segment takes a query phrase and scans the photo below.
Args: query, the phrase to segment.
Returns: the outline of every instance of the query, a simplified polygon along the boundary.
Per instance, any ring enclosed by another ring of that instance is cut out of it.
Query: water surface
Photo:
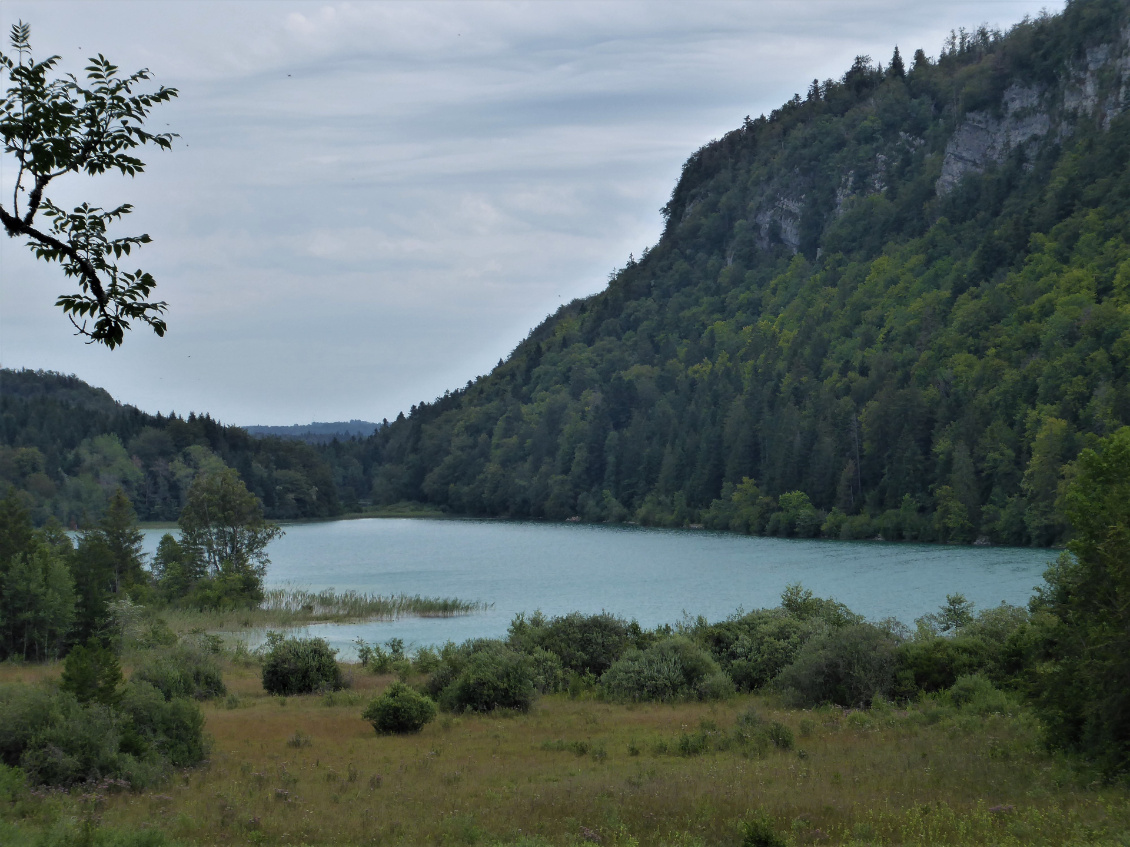
[[[738,611],[775,606],[787,584],[799,582],[819,596],[835,598],[870,619],[893,617],[908,623],[943,604],[948,593],[960,592],[981,608],[1007,603],[1025,604],[1056,552],[1040,549],[760,538],[697,530],[667,530],[615,526],[462,520],[366,519],[286,526],[286,535],[271,544],[268,585],[288,583],[309,588],[450,597],[493,604],[486,612],[453,618],[404,618],[395,621],[308,627],[308,633],[324,636],[348,657],[354,637],[381,643],[394,636],[416,646],[502,635],[516,613],[612,612],[648,627],[701,615],[713,622]],[[152,552],[163,530],[147,530],[145,547]]]

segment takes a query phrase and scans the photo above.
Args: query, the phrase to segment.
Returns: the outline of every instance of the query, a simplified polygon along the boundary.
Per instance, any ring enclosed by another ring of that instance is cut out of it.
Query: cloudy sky
[[[960,0],[748,0],[744,2],[107,2],[4,2],[0,14],[4,33],[19,19],[30,22],[37,58],[58,53],[66,70],[81,71],[85,57],[101,52],[128,72],[145,66],[181,96],[153,113],[151,126],[180,133],[172,152],[150,151],[148,172],[135,179],[71,176],[50,193],[58,204],[133,202],[137,210],[119,234],[149,233],[155,240],[135,258],[158,278],[158,295],[170,305],[165,339],[138,328],[115,352],[82,344],[53,303],[68,288],[57,266],[42,265],[18,241],[0,238],[0,364],[73,373],[146,411],[207,411],[228,424],[283,424],[356,418],[380,420],[483,374],[561,303],[601,290],[610,272],[659,238],[663,206],[686,158],[698,147],[804,90],[813,78],[840,77],[858,53],[886,62],[896,42],[907,56],[920,46],[933,57],[951,28],[987,23],[1001,28],[1063,2]],[[0,167],[0,202],[10,209],[12,170]]]

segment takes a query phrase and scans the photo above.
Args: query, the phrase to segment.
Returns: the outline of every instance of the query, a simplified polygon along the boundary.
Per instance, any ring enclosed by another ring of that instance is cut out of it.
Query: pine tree
[[[887,73],[889,77],[902,79],[906,76],[905,68],[898,46],[896,44]]]
[[[132,587],[144,584],[146,580],[142,550],[143,536],[137,525],[137,517],[131,502],[120,486],[111,499],[104,517],[99,526],[99,530],[110,553],[114,575],[114,593],[119,593]]]

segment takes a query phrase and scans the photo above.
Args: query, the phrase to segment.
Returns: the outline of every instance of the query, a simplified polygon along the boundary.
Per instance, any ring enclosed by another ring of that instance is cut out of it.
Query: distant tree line
[[[104,390],[90,387],[77,378],[46,372],[3,370],[0,374],[0,486],[14,485],[37,525],[51,516],[69,528],[100,520],[118,487],[126,493],[142,521],[174,521],[180,514],[193,481],[202,473],[232,468],[262,503],[266,514],[273,519],[329,517],[341,512],[332,467],[307,444],[278,438],[255,438],[239,427],[221,425],[208,415],[151,415],[116,402]]]

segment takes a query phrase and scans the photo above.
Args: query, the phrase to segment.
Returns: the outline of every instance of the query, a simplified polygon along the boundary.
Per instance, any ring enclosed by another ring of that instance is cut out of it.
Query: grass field
[[[442,716],[414,737],[378,737],[359,712],[390,680],[353,667],[353,688],[332,694],[277,699],[262,691],[256,667],[232,665],[226,674],[231,697],[203,706],[214,745],[206,766],[179,774],[158,791],[89,797],[54,795],[21,801],[3,814],[23,818],[22,828],[49,828],[60,820],[92,820],[121,832],[153,827],[186,844],[439,845],[741,845],[743,821],[763,814],[786,844],[952,844],[993,845],[1130,844],[1130,806],[1126,786],[1103,786],[1068,763],[1042,752],[1036,723],[1025,714],[980,716],[925,702],[904,710],[885,706],[865,712],[786,710],[770,698],[743,696],[718,704],[624,706],[560,695],[542,698],[528,715]],[[742,716],[752,709],[763,721],[777,721],[793,731],[793,748],[731,744]],[[0,681],[40,681],[58,669],[0,665]]]

